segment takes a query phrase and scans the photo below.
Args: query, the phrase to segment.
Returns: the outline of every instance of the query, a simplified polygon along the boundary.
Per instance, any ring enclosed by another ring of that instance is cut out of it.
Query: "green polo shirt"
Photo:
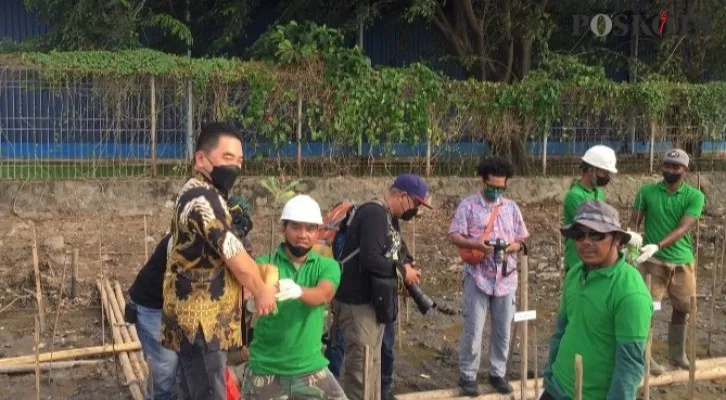
[[[657,244],[679,226],[681,219],[685,216],[690,216],[699,219],[704,209],[705,197],[701,191],[690,185],[684,183],[674,192],[669,192],[662,181],[657,183],[647,184],[642,186],[635,198],[634,209],[644,213],[644,244]],[[660,260],[676,264],[691,264],[695,261],[692,243],[692,236],[690,231],[674,243],[662,249],[653,256]]]
[[[299,299],[281,301],[277,303],[278,312],[273,315],[260,316],[257,320],[253,338],[250,348],[250,357],[249,364],[252,371],[257,374],[291,376],[314,372],[322,369],[330,363],[323,355],[321,338],[323,334],[325,305],[313,307],[306,305]],[[280,245],[274,254],[261,256],[256,259],[257,263],[271,263],[279,267],[279,279],[292,279],[300,286],[310,288],[317,286],[322,280],[328,280],[337,289],[340,281],[341,269],[337,261],[320,255],[313,251],[309,252],[306,260],[297,270]]]
[[[563,217],[562,222],[563,226],[573,223],[576,213],[577,208],[583,203],[589,200],[596,200],[605,201],[605,193],[601,188],[597,187],[590,189],[582,185],[581,181],[578,178],[571,186],[564,198],[563,203]],[[565,270],[568,270],[577,265],[582,263],[575,248],[575,241],[569,238],[565,238],[564,245],[564,260]]]
[[[583,398],[592,399],[605,399],[610,391],[616,362],[617,345],[636,343],[644,344],[647,340],[653,309],[651,296],[639,272],[621,257],[614,266],[587,271],[581,263],[569,271],[565,281],[560,312],[566,321],[564,333],[552,369],[553,376],[564,392],[572,398],[574,391],[574,362],[576,354],[581,354],[583,361]],[[630,367],[635,370],[637,362]]]

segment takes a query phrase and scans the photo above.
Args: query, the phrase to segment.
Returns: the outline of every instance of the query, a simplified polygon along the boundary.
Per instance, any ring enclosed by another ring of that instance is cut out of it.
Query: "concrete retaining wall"
[[[156,213],[171,205],[184,180],[100,180],[96,181],[54,181],[26,182],[6,181],[0,182],[0,215],[11,214],[13,209],[20,216],[33,218],[61,214],[114,212],[123,215],[145,212]],[[393,178],[370,178],[338,177],[318,179],[303,179],[295,189],[300,192],[308,193],[319,201],[324,209],[336,201],[345,198],[363,200],[383,193]],[[573,177],[534,177],[530,178],[515,178],[511,180],[507,196],[522,204],[548,202],[560,202]],[[438,207],[454,207],[460,198],[476,190],[480,185],[479,178],[435,177],[429,179],[434,205]],[[660,179],[655,175],[616,175],[607,189],[607,200],[613,204],[629,205],[640,185]],[[701,173],[702,187],[707,196],[707,212],[714,214],[723,213],[726,208],[726,172]],[[246,177],[240,179],[235,191],[245,196],[253,202],[257,212],[266,213],[269,209],[269,200],[265,190],[259,183],[264,177]],[[691,173],[689,181],[695,185],[696,175]]]

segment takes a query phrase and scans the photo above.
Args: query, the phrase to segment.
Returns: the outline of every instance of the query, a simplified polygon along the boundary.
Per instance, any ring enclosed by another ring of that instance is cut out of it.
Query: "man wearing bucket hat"
[[[604,188],[611,180],[610,174],[617,174],[616,161],[616,155],[613,149],[604,145],[596,145],[589,148],[582,157],[580,166],[581,176],[573,182],[565,196],[563,202],[562,225],[568,225],[573,222],[576,211],[581,204],[588,200],[596,200],[605,201],[605,195]],[[581,263],[575,248],[575,243],[572,239],[564,238],[564,265],[565,273],[574,265]],[[631,239],[637,246],[640,235],[631,235]]]
[[[705,196],[700,190],[684,182],[684,177],[689,170],[689,155],[681,149],[671,149],[665,155],[662,162],[662,181],[642,186],[636,196],[629,226],[637,229],[644,220],[644,245],[636,262],[643,276],[650,273],[652,285],[651,290],[654,301],[661,301],[667,291],[671,301],[673,310],[668,332],[668,356],[670,364],[685,369],[689,368],[690,364],[685,352],[688,314],[690,306],[690,298],[696,294],[694,247],[690,230],[695,226],[703,211]],[[651,374],[658,375],[664,373],[664,368],[651,359]]]
[[[579,207],[572,224],[564,226],[561,230],[563,236],[573,239],[582,263],[574,266],[568,273],[564,285],[555,332],[550,340],[548,360],[545,369],[545,391],[540,400],[561,400],[574,398],[574,358],[579,354],[583,361],[583,398],[594,399],[636,399],[637,389],[644,372],[644,351],[649,331],[653,308],[651,297],[638,271],[627,263],[618,248],[630,240],[630,235],[621,228],[618,212],[608,204],[597,200],[588,200]]]

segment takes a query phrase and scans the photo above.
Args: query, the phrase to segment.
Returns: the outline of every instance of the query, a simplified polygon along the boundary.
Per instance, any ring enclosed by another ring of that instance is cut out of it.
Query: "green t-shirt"
[[[581,264],[569,271],[565,280],[560,311],[568,321],[552,369],[553,376],[559,385],[568,396],[573,396],[575,371],[574,362],[576,354],[581,354],[583,361],[583,398],[592,399],[605,399],[611,386],[616,354],[616,345],[636,342],[645,343],[647,339],[653,312],[652,298],[639,272],[621,257],[615,265],[585,272],[586,268]]]
[[[581,181],[578,178],[571,186],[564,198],[563,205],[563,218],[562,222],[563,226],[571,224],[574,220],[577,208],[586,201],[591,200],[596,200],[605,201],[605,193],[601,188],[597,187],[593,189],[589,189],[582,185]],[[564,245],[564,262],[565,270],[568,271],[573,267],[582,263],[576,250],[575,241],[569,238],[565,238]]]
[[[701,216],[705,201],[705,196],[701,191],[690,185],[684,183],[673,193],[669,192],[662,181],[657,183],[647,184],[642,186],[635,198],[634,209],[644,213],[644,244],[657,244],[680,225],[681,219],[685,216],[690,216],[697,219]],[[660,260],[676,264],[689,264],[694,262],[691,231],[674,243],[662,249],[653,256]]]
[[[330,363],[322,354],[322,338],[324,327],[324,305],[313,307],[306,305],[299,299],[281,301],[277,303],[278,313],[259,317],[256,323],[254,335],[250,348],[250,357],[249,364],[252,371],[257,374],[291,376],[314,372],[322,369]],[[309,252],[306,261],[297,270],[280,245],[274,254],[261,256],[256,259],[257,263],[272,263],[278,267],[280,279],[293,279],[299,286],[311,288],[317,286],[320,281],[326,280],[332,283],[336,289],[340,283],[341,269],[337,261],[320,255],[313,251]]]

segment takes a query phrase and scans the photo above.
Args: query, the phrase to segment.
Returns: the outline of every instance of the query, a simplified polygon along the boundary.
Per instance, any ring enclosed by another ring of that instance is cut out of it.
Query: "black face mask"
[[[665,182],[671,184],[676,183],[681,177],[681,175],[676,173],[668,172],[663,172],[663,177]]]
[[[241,168],[235,165],[222,165],[218,166],[214,166],[209,175],[213,185],[225,195],[227,195],[235,183],[241,172]]]
[[[295,246],[288,242],[286,242],[286,245],[291,254],[296,257],[301,257],[306,255],[313,248],[308,248],[300,246]]]
[[[415,217],[418,213],[418,207],[416,207],[406,211],[402,214],[400,219],[404,221],[409,221]]]
[[[597,176],[596,179],[596,185],[599,187],[603,187],[607,185],[610,181],[611,180],[610,176]]]

